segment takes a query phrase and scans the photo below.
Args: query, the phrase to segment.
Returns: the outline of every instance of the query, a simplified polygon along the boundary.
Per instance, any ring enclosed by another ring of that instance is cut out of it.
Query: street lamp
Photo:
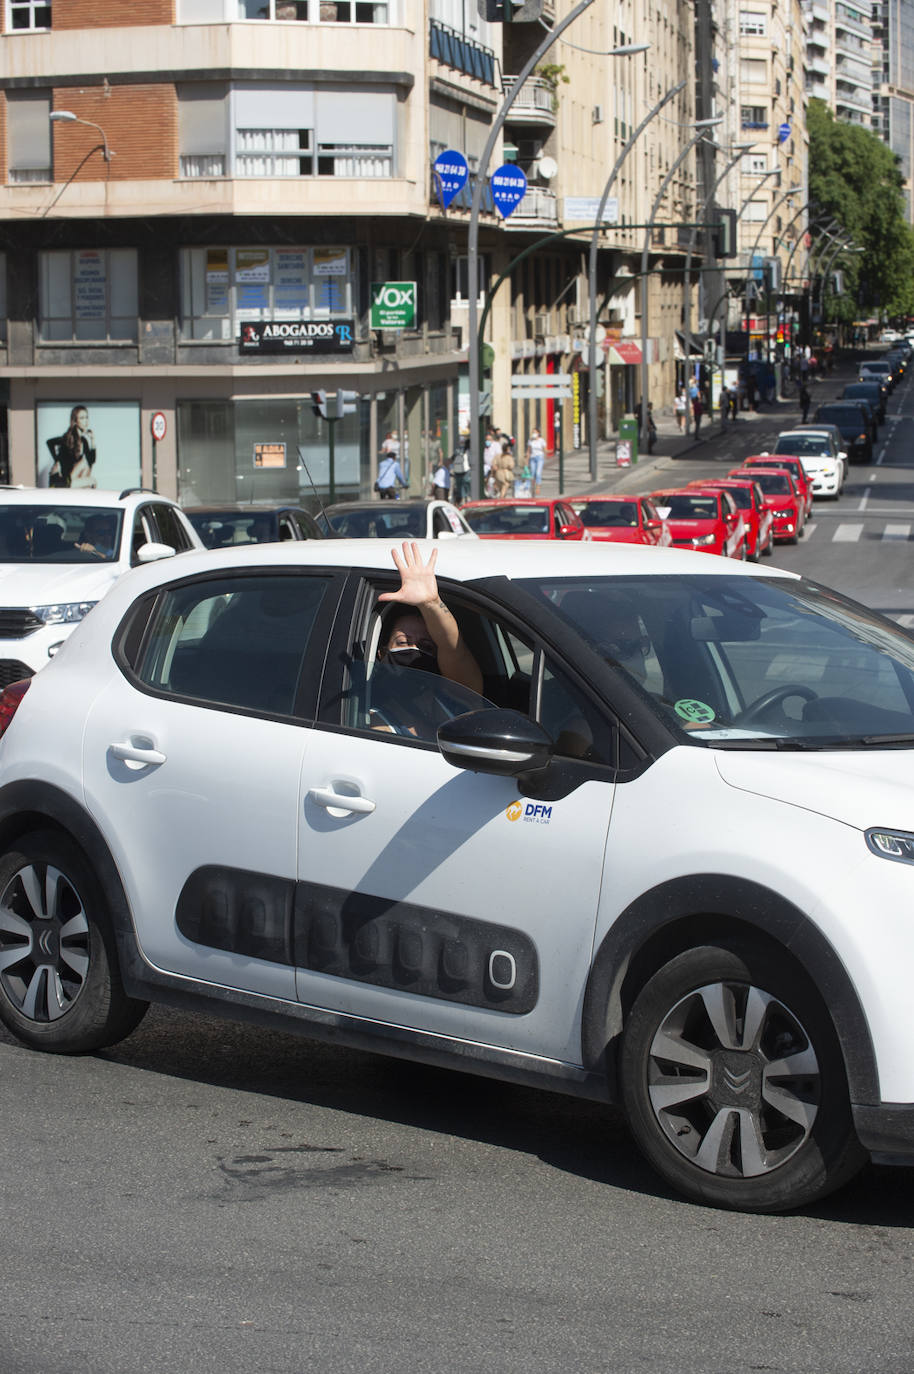
[[[50,113],[49,118],[51,122],[71,123],[81,124],[96,129],[100,135],[102,140],[101,148],[104,160],[110,163],[111,156],[105,132],[101,126],[94,122],[77,116],[74,112],[66,110],[58,110]]]
[[[648,302],[648,261],[650,238],[657,212],[667,188],[678,169],[695,145],[703,139],[709,129],[723,123],[723,115],[696,121],[692,125],[696,132],[674,161],[661,184],[653,203],[646,224],[642,253],[640,278],[641,286],[641,306],[642,328],[640,376],[641,384],[640,411],[640,426],[642,434],[647,432],[647,399],[648,387],[647,364]]]
[[[589,293],[588,396],[588,443],[591,481],[597,481],[597,394],[596,390],[597,262],[598,246],[606,204],[620,168],[643,130],[659,113],[671,99],[685,87],[687,81],[682,81],[667,92],[662,98],[648,113],[634,131],[618,156],[606,184],[598,207],[590,244],[588,289]]]

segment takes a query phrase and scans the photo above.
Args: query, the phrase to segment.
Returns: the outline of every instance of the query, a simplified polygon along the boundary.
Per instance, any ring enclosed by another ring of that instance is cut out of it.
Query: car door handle
[[[151,743],[147,745],[142,745],[129,741],[109,744],[109,752],[113,757],[131,763],[150,766],[164,763],[167,757],[164,753],[154,748]]]
[[[331,814],[349,812],[363,814],[373,813],[376,808],[376,803],[359,795],[350,795],[337,792],[331,787],[310,789],[308,793],[309,799],[328,810]]]

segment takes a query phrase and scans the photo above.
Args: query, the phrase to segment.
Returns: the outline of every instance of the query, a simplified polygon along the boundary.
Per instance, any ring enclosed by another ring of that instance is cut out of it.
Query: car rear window
[[[507,503],[489,507],[464,508],[463,513],[471,527],[478,534],[501,534],[505,535],[526,534],[549,534],[549,509],[545,506],[513,506]]]
[[[791,494],[791,489],[790,481],[786,473],[773,470],[766,470],[761,469],[753,469],[753,479],[765,494]]]
[[[828,450],[828,440],[823,436],[818,437],[807,435],[789,435],[777,440],[774,451],[777,454],[796,456],[807,454],[812,455],[818,455]]]
[[[605,527],[632,527],[638,525],[638,508],[635,502],[617,501],[593,501],[589,502],[573,503],[582,521],[586,526],[596,528]]]
[[[396,509],[396,503],[380,502],[366,508],[334,512],[327,517],[334,532],[340,537],[355,538],[424,538],[426,534],[426,509],[422,508]]]
[[[669,510],[669,519],[715,519],[718,515],[719,504],[717,497],[680,493],[671,493],[666,495],[660,494],[656,499],[658,505]]]
[[[37,504],[29,505],[11,503],[6,505],[0,504],[0,561],[15,563],[92,563],[116,561],[119,552],[123,519],[123,511],[102,506]]]

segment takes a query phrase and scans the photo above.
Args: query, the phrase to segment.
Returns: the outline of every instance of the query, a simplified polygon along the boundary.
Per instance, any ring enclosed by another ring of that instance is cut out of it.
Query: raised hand
[[[438,554],[437,548],[432,550],[427,563],[423,561],[418,543],[405,541],[401,550],[392,549],[392,557],[402,579],[398,591],[379,594],[378,601],[392,601],[418,607],[439,602],[437,583],[434,572]]]

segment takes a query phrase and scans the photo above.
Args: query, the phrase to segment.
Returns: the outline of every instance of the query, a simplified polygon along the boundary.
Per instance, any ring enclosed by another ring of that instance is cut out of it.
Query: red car
[[[804,503],[794,484],[792,475],[784,468],[768,468],[760,466],[752,470],[752,479],[761,489],[766,507],[771,511],[774,542],[796,543],[802,531],[804,522]],[[744,467],[731,470],[728,477],[745,480],[748,469]]]
[[[643,496],[602,495],[576,499],[571,503],[590,532],[592,540],[635,543],[643,545],[665,547],[672,544],[672,537],[667,523],[661,519],[650,499]]]
[[[743,461],[742,468],[756,468],[760,466],[775,468],[781,467],[788,471],[793,479],[794,485],[800,495],[804,505],[803,522],[808,519],[812,509],[813,499],[812,481],[807,474],[800,457],[787,455],[762,455],[749,456]]]
[[[592,537],[568,498],[536,499],[482,500],[467,502],[460,509],[475,534],[485,538],[588,540]]]
[[[755,480],[748,477],[744,480],[735,478],[719,479],[690,483],[690,487],[712,487],[727,490],[742,513],[746,531],[747,557],[755,562],[762,554],[771,554],[774,540],[772,515],[765,503],[764,495]]]
[[[746,538],[742,516],[730,493],[724,490],[700,486],[651,492],[651,499],[669,525],[674,546],[738,558],[746,558]]]

